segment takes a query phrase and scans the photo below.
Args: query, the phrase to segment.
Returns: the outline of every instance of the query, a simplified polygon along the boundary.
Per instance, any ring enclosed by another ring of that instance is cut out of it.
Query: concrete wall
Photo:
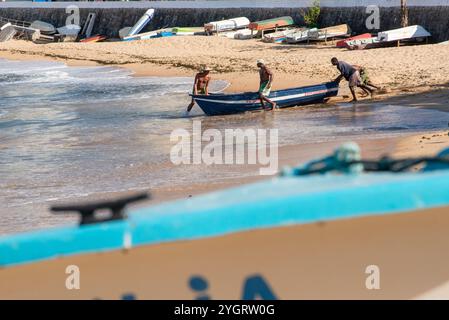
[[[63,1],[51,2],[10,1],[0,4],[0,7],[53,8],[64,8],[70,4],[74,4],[82,8],[175,8],[270,8],[301,8],[310,6],[313,0],[170,0],[131,1],[127,2],[117,1],[91,2],[86,1],[78,2]],[[400,7],[400,0],[320,0],[321,7],[330,7],[334,8],[343,7],[365,7],[371,5],[376,5],[382,7]],[[428,6],[449,6],[449,0],[407,0],[408,6],[411,7],[415,6],[419,7]]]
[[[300,8],[246,8],[240,8],[161,8],[156,10],[156,14],[152,22],[144,30],[158,29],[163,27],[184,26],[201,26],[206,22],[240,16],[246,16],[252,21],[286,15],[292,16],[297,24],[302,25],[303,21]],[[81,24],[85,20],[89,12],[97,12],[97,18],[93,33],[104,34],[113,37],[117,36],[118,30],[125,26],[132,26],[146,10],[146,8],[80,8]],[[441,41],[449,39],[449,5],[447,6],[413,6],[409,8],[409,24],[420,24],[433,33],[433,41]],[[320,19],[320,26],[324,27],[347,22],[356,33],[368,32],[365,26],[365,21],[367,16],[365,7],[323,7]],[[24,21],[42,20],[52,23],[58,27],[64,25],[67,15],[64,8],[44,8],[26,7],[20,8],[4,7],[0,4],[0,16]],[[386,6],[380,8],[381,30],[386,30],[400,27],[400,9],[396,6]],[[152,2],[143,2],[148,6]]]

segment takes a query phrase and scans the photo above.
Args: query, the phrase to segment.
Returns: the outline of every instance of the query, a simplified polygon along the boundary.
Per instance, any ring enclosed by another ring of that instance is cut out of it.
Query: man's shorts
[[[361,85],[362,84],[362,80],[359,71],[355,71],[351,76],[349,80],[349,87],[356,87]]]
[[[258,92],[264,96],[269,96],[269,95],[271,91],[271,87],[268,87],[269,81],[264,81],[266,82],[261,83],[259,89],[259,91]]]

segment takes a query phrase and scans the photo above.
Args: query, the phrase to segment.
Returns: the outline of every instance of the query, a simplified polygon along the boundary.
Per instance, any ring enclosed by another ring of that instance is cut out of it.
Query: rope
[[[315,174],[324,174],[330,172],[356,173],[367,172],[403,172],[409,170],[414,167],[421,164],[427,164],[429,170],[445,168],[449,169],[449,150],[444,151],[439,155],[435,157],[426,157],[399,159],[393,159],[388,157],[384,157],[379,160],[362,160],[360,157],[360,149],[356,143],[348,143],[338,148],[331,156],[318,160],[313,161],[293,168],[287,167],[281,171],[281,176],[301,176]]]

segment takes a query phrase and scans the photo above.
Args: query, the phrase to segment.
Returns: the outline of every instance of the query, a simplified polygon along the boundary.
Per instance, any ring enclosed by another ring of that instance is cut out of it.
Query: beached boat
[[[290,26],[294,24],[294,21],[292,17],[288,16],[284,16],[282,17],[274,18],[260,21],[252,22],[249,24],[248,28],[252,30],[261,31],[273,29],[281,27],[285,27]]]
[[[32,22],[29,27],[33,29],[35,29],[39,30],[42,34],[49,35],[56,33],[56,29],[52,24],[45,22],[37,20],[33,22]]]
[[[286,29],[288,30],[284,30],[271,33],[265,34],[262,40],[262,41],[267,42],[276,43],[280,43],[286,41],[287,37],[297,32],[298,32],[299,29]]]
[[[417,25],[387,31],[379,32],[378,34],[378,38],[380,42],[387,42],[405,40],[420,38],[426,38],[432,36],[429,32],[421,26]]]
[[[341,40],[336,43],[336,47],[343,48],[347,48],[348,46],[348,42],[354,41],[357,40],[372,38],[372,36],[370,33],[367,33],[363,34],[351,37],[344,39]]]
[[[89,43],[95,42],[99,42],[103,41],[107,39],[107,36],[101,35],[95,35],[88,38],[81,39],[80,42]]]
[[[129,31],[127,35],[128,36],[132,36],[137,34],[141,31],[142,31],[145,26],[151,21],[154,16],[155,10],[153,9],[148,9],[144,14],[137,22]]]
[[[83,35],[85,39],[90,38],[91,38],[93,29],[95,24],[96,17],[96,13],[89,13],[87,18],[85,22],[81,31],[81,35]]]
[[[351,30],[349,26],[346,24],[341,24],[343,25],[339,25],[325,28],[319,29],[310,30],[308,36],[308,40],[315,41],[325,41],[329,39],[340,37],[347,36],[351,34]]]
[[[6,25],[5,27],[0,30],[0,42],[5,42],[13,39],[14,37],[17,33],[17,31],[14,26],[10,25]]]
[[[238,30],[234,35],[234,39],[238,39],[242,40],[251,39],[257,36],[258,34],[258,32],[250,29],[240,29],[242,30]]]
[[[298,43],[300,42],[307,41],[309,38],[309,32],[311,31],[313,32],[318,30],[315,28],[311,29],[300,29],[293,33],[286,36],[286,42],[292,44]]]
[[[77,37],[81,30],[81,27],[78,25],[70,24],[72,25],[68,25],[61,27],[57,28],[58,33],[63,36],[72,37]]]
[[[193,95],[193,98],[207,116],[232,114],[260,110],[262,109],[257,92],[246,92],[248,93],[228,94]],[[270,92],[269,99],[276,102],[279,108],[283,108],[323,102],[326,99],[337,95],[339,85],[335,81],[318,85],[281,90]]]
[[[173,29],[172,27],[172,32],[178,36],[185,36],[202,35],[206,35],[206,34],[203,27],[174,27]]]
[[[346,42],[349,49],[353,50],[358,49],[367,49],[392,46],[396,45],[400,42],[419,41],[431,36],[432,35],[422,27],[418,25],[381,32],[378,33],[377,37],[373,37],[364,39],[358,39]]]
[[[172,36],[175,35],[172,31],[172,29],[160,29],[152,31],[125,37],[121,40],[126,41],[147,40],[155,38]]]
[[[105,205],[116,209],[110,220],[84,216],[85,224],[0,237],[0,284],[0,299],[315,299],[415,299],[432,297],[448,299],[449,258],[447,254],[449,239],[449,181],[448,150],[440,155],[441,164],[430,162],[419,172],[391,172],[419,162],[410,160],[361,162],[358,148],[351,144],[338,149],[334,155],[299,167],[285,170],[282,176],[253,184],[131,211],[126,216],[118,209],[139,198],[118,200]],[[93,209],[102,205],[78,206],[78,209]]]
[[[347,47],[351,50],[362,49],[367,49],[371,48],[378,47],[380,46],[380,42],[378,38],[379,37],[372,37],[368,38],[358,39],[347,41],[346,43]]]
[[[237,17],[239,18],[235,18],[226,20],[209,22],[204,25],[204,30],[208,33],[220,32],[233,30],[245,28],[250,24],[250,20],[248,18],[244,17]]]

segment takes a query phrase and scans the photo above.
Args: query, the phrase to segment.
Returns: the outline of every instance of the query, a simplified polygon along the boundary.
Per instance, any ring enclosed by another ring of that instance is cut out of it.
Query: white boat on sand
[[[313,29],[299,29],[294,33],[291,34],[286,37],[286,42],[292,44],[302,42],[308,40],[310,31],[315,31],[319,30],[315,28]]]
[[[384,42],[396,41],[412,39],[421,38],[426,38],[432,36],[429,32],[421,26],[417,25],[412,26],[381,32],[379,32],[378,37],[379,41]]]

